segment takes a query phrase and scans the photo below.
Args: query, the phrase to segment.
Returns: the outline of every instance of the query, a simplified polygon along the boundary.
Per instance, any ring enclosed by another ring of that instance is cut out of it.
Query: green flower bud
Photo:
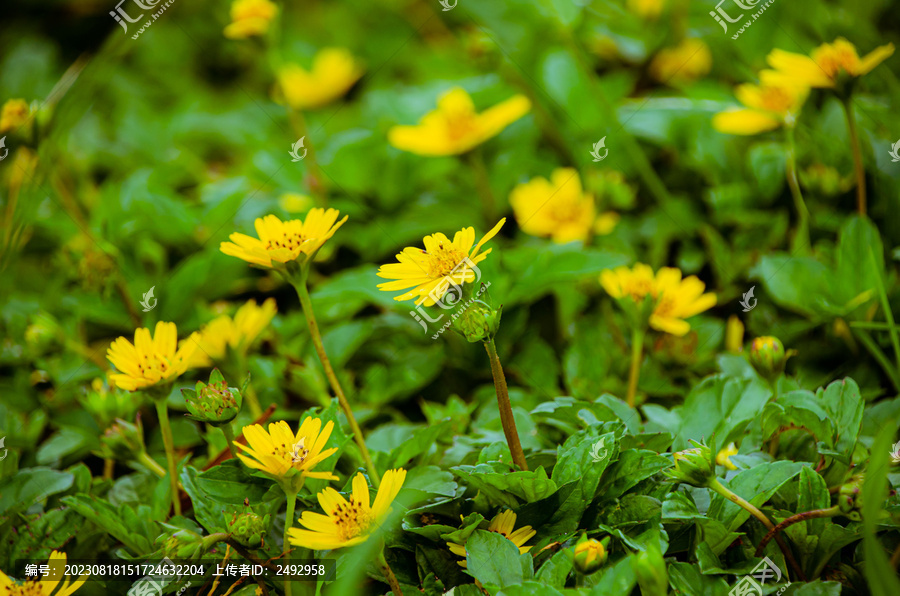
[[[261,516],[257,514],[248,507],[246,507],[244,512],[240,513],[234,512],[230,519],[226,516],[226,524],[227,530],[236,541],[244,546],[256,548],[262,545],[269,526],[270,515]]]
[[[119,461],[129,461],[137,459],[145,450],[142,426],[139,414],[134,425],[119,418],[108,428],[100,439],[101,445],[99,453],[102,457]]]
[[[162,551],[163,555],[171,559],[192,559],[198,557],[203,554],[203,537],[197,533],[165,524],[163,525],[169,530],[175,530],[168,537],[164,534],[159,538],[163,540]]]
[[[771,336],[762,336],[754,339],[751,345],[749,356],[750,363],[761,376],[769,381],[773,381],[783,373],[787,361],[795,352],[791,350],[786,352],[782,343],[779,339]]]
[[[585,535],[579,540],[574,549],[574,564],[576,569],[581,573],[587,575],[594,573],[601,568],[608,558],[608,554],[604,544],[600,541],[593,539],[589,539]]]
[[[182,389],[188,411],[189,418],[217,426],[228,423],[234,419],[240,411],[242,404],[242,394],[237,388],[229,387],[218,369],[214,369],[210,376],[208,384],[197,382],[195,389]]]
[[[453,328],[464,336],[470,342],[486,341],[493,337],[499,329],[502,306],[496,310],[478,299],[462,311],[453,323]]]
[[[715,479],[715,465],[711,449],[705,445],[692,440],[690,442],[696,447],[674,453],[674,468],[664,471],[665,475],[676,481],[701,488],[706,487]]]
[[[854,476],[846,483],[841,486],[838,496],[838,506],[841,512],[851,519],[857,521],[861,519],[860,515],[860,511],[862,503],[861,494],[861,490],[864,478],[864,474],[860,474]]]

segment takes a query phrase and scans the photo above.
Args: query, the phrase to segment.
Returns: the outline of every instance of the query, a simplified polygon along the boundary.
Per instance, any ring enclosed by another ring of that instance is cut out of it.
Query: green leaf
[[[64,496],[61,500],[88,520],[99,526],[122,543],[133,555],[137,556],[151,552],[153,548],[147,532],[154,537],[159,533],[159,528],[154,526],[149,520],[142,519],[127,505],[122,505],[117,509],[101,498],[91,495]]]
[[[536,470],[509,472],[510,467],[494,461],[490,464],[480,464],[476,466],[458,466],[451,468],[452,472],[465,481],[472,488],[482,491],[486,497],[494,503],[517,509],[521,502],[530,503],[544,498],[557,491],[557,484],[547,476],[542,466]]]
[[[530,554],[520,554],[519,550],[512,541],[497,533],[484,530],[476,530],[469,538],[466,544],[467,558],[467,573],[478,580],[486,587],[505,588],[522,582],[533,577],[533,561]]]
[[[721,482],[737,495],[745,499],[758,508],[762,506],[784,484],[797,475],[805,464],[785,461],[778,461],[770,463],[764,463],[739,473],[727,482]],[[721,521],[729,531],[734,531],[739,527],[750,517],[750,513],[720,495],[715,495],[709,509],[709,517]]]
[[[864,408],[864,402],[860,395],[859,388],[853,379],[847,378],[841,381],[832,382],[824,389],[819,389],[815,395],[828,414],[834,426],[836,435],[835,450],[850,456],[855,448],[861,427]]]
[[[573,561],[572,554],[568,549],[563,549],[554,554],[543,563],[536,574],[536,578],[546,585],[564,588],[567,579],[573,568]]]
[[[599,578],[594,585],[591,596],[606,596],[614,594],[619,594],[623,595],[631,593],[637,582],[637,578],[633,569],[632,560],[634,555],[629,555],[612,565],[610,565],[598,572]]]
[[[452,422],[449,418],[437,424],[431,424],[417,430],[405,441],[391,452],[390,459],[392,463],[390,467],[395,468],[401,467],[410,468],[410,460],[423,454],[427,454],[440,437],[446,437],[451,428]]]
[[[723,578],[710,576],[703,574],[702,570],[693,565],[683,562],[672,562],[668,568],[669,581],[676,594],[689,594],[693,596],[726,596],[729,592],[729,586]]]
[[[760,380],[737,379],[720,375],[715,375],[704,379],[692,389],[686,398],[681,413],[682,425],[673,443],[672,451],[679,451],[688,447],[690,439],[699,440],[703,439],[708,440],[714,435],[718,444],[726,445],[737,434],[742,432],[748,422],[757,418],[760,411],[771,396],[771,390]]]
[[[0,514],[5,514],[10,510],[14,511],[27,508],[34,504],[42,501],[51,495],[62,492],[70,488],[75,480],[73,474],[40,467],[19,470],[10,480],[3,485],[0,494]]]
[[[577,480],[583,483],[583,494],[591,498],[596,492],[601,477],[609,465],[616,457],[618,449],[618,441],[614,433],[607,433],[598,437],[588,431],[581,431],[569,437],[566,441],[558,450],[558,458],[551,477],[558,487]]]

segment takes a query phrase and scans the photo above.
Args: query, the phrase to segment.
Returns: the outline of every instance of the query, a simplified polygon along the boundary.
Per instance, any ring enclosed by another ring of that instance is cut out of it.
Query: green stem
[[[156,399],[155,402],[168,464],[168,472],[170,479],[171,495],[174,513],[176,515],[181,515],[181,508],[178,485],[176,464],[174,450],[174,444],[165,399]]]
[[[166,470],[163,468],[145,452],[141,452],[141,453],[138,457],[138,462],[142,463],[146,467],[151,471],[162,478],[166,477]]]
[[[796,514],[786,519],[770,530],[757,547],[756,556],[760,556],[765,546],[781,531],[794,524],[810,519],[816,518],[833,517],[841,513],[838,505],[828,508],[809,511]]]
[[[214,546],[217,542],[226,542],[230,537],[229,533],[221,533],[217,533],[211,534],[203,538],[201,542],[201,552],[205,553]]]
[[[287,508],[284,527],[283,540],[284,563],[289,564],[290,549],[289,538],[289,531],[293,526],[297,494],[299,490],[283,486],[287,500]],[[284,590],[286,596],[291,596],[291,582],[288,575],[284,580]]]
[[[326,205],[327,193],[326,185],[322,170],[318,163],[313,142],[308,137],[309,133],[305,118],[301,110],[289,108],[289,121],[298,138],[304,138],[304,147],[307,152],[303,159],[306,163],[308,171],[308,185],[310,190],[317,202],[318,206],[324,207]]]
[[[643,347],[645,331],[641,327],[636,327],[632,335],[632,346],[627,393],[627,402],[630,407],[635,407],[635,398],[637,390],[643,356]]]
[[[507,384],[493,338],[483,341],[489,357],[497,398],[500,417],[504,432],[514,462],[522,471],[529,471],[523,450],[521,446],[509,397]]]
[[[497,207],[495,198],[490,185],[490,180],[481,149],[476,148],[467,154],[468,161],[473,171],[476,189],[482,201],[485,218],[489,223],[494,222],[497,217]]]
[[[792,242],[792,252],[808,252],[810,246],[809,229],[809,212],[802,195],[798,179],[796,161],[796,145],[793,125],[787,125],[785,131],[787,146],[787,179],[798,218],[797,229]]]
[[[848,95],[842,102],[847,119],[857,185],[857,210],[860,215],[866,215],[867,209],[865,172],[863,165],[860,144],[855,120],[853,116],[851,97]]]
[[[879,268],[871,244],[869,247],[869,255],[876,281],[880,300],[885,316],[887,323],[887,327],[895,355],[897,366],[896,370],[900,373],[900,339],[884,284],[882,276],[882,272]]]
[[[865,330],[857,328],[854,333],[855,335],[880,365],[894,386],[897,391],[900,391],[900,372],[894,370],[894,367],[890,360],[870,335]]]
[[[236,451],[234,445],[235,438],[233,432],[230,421],[220,426],[225,437],[228,448],[231,453],[232,457],[236,457]]]
[[[298,294],[314,346],[329,382],[338,399],[340,405],[347,419],[373,484],[377,488],[380,484],[380,478],[367,447],[361,430],[355,418],[350,405],[328,358],[315,317],[306,283],[305,274],[298,280],[291,280]]]
[[[378,559],[377,561],[383,571],[394,596],[402,596],[402,591],[399,583],[394,573],[384,557],[383,548],[378,553]]]

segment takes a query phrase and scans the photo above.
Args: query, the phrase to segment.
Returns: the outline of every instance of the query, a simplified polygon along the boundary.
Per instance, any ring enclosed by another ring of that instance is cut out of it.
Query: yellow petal
[[[712,124],[715,129],[723,133],[741,135],[751,135],[775,129],[781,125],[781,121],[766,113],[751,109],[741,109],[718,113],[713,116]]]

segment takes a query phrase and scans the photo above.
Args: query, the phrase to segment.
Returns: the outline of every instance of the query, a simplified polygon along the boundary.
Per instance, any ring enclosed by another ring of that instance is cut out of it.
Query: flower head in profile
[[[383,291],[409,290],[393,299],[400,301],[415,299],[415,305],[431,306],[443,297],[451,284],[459,285],[476,280],[476,272],[471,268],[483,261],[492,249],[481,251],[484,244],[496,235],[506,220],[504,218],[473,247],[475,239],[475,232],[472,226],[456,232],[452,241],[442,233],[433,234],[423,238],[424,249],[409,246],[396,256],[398,263],[385,264],[380,267],[377,275],[382,278],[395,280],[379,284],[378,288]]]
[[[738,454],[738,449],[734,443],[731,443],[727,446],[718,452],[715,459],[716,464],[724,466],[727,470],[736,470],[737,468],[730,460],[730,456]]]
[[[224,359],[228,347],[240,352],[245,352],[272,320],[278,310],[274,298],[269,298],[261,306],[251,299],[237,310],[233,318],[227,315],[221,315],[202,328],[197,341],[198,347],[190,361],[190,367],[199,367],[210,366],[214,360]]]
[[[438,99],[437,108],[422,117],[416,126],[395,126],[388,131],[388,140],[391,145],[399,149],[424,156],[442,156],[463,154],[498,134],[510,124],[524,116],[530,110],[531,102],[523,95],[516,95],[480,113],[476,112],[471,98],[467,92],[461,88],[453,88]]]
[[[271,21],[277,13],[277,6],[268,0],[234,0],[231,6],[231,22],[224,30],[225,37],[232,39],[243,39],[253,36],[261,35],[267,32]]]
[[[348,215],[338,221],[339,212],[335,209],[314,208],[310,210],[305,220],[294,220],[282,221],[274,215],[268,215],[263,218],[257,218],[254,223],[259,239],[235,232],[229,236],[230,242],[221,242],[220,249],[223,253],[265,268],[278,267],[274,263],[288,263],[299,259],[303,262],[311,260],[322,246],[347,221]]]
[[[604,271],[601,275],[600,282],[609,295],[618,300],[630,300],[638,304],[643,304],[645,299],[652,300],[653,308],[648,320],[651,328],[678,336],[683,336],[689,332],[691,326],[685,319],[707,310],[716,304],[716,295],[711,293],[704,293],[705,284],[693,275],[683,279],[680,269],[665,267],[660,269],[654,277],[651,267],[638,263],[631,269],[624,267]]]
[[[739,101],[747,107],[743,109],[733,109],[716,114],[712,121],[713,127],[720,132],[738,135],[751,135],[776,129],[784,125],[793,125],[809,91],[807,87],[767,74],[772,71],[763,71],[761,85],[743,84],[737,87],[735,93]]]
[[[663,471],[664,475],[677,482],[685,483],[700,488],[707,487],[715,478],[715,467],[710,447],[693,440],[689,441],[694,447],[673,453],[674,467]]]
[[[28,103],[23,99],[9,99],[3,104],[2,111],[0,111],[0,133],[15,129],[27,122],[30,112]]]
[[[123,337],[117,338],[108,349],[107,358],[114,365],[118,372],[109,374],[109,380],[121,389],[132,391],[173,380],[187,370],[189,361],[197,348],[198,333],[193,334],[178,347],[176,324],[169,322],[158,322],[153,336],[148,328],[140,328],[135,331],[134,343]]]
[[[487,530],[501,535],[513,542],[521,554],[528,553],[532,547],[523,545],[537,533],[531,526],[523,526],[517,530],[515,528],[517,517],[516,513],[511,510],[507,510],[500,513],[492,519]],[[467,567],[466,557],[467,553],[465,546],[450,542],[447,542],[447,546],[452,553],[463,558],[463,560],[457,563],[462,567]]]
[[[285,101],[291,108],[303,110],[320,108],[342,97],[363,75],[364,69],[357,59],[345,48],[323,48],[314,57],[311,69],[307,70],[296,64],[289,64],[281,68],[277,74],[278,86]]]
[[[1,570],[0,573],[0,593],[4,596],[68,596],[74,593],[85,583],[87,576],[83,576],[74,581],[64,573],[67,559],[66,554],[53,550],[50,555],[48,562],[50,573],[43,579],[32,578],[21,584],[17,584]],[[64,580],[60,587],[60,580]],[[59,590],[54,593],[58,586]]]
[[[585,241],[594,233],[608,233],[615,225],[616,213],[606,213],[597,218],[594,197],[589,193],[584,192],[577,171],[571,168],[558,168],[553,172],[549,181],[542,177],[537,177],[514,188],[510,196],[510,202],[519,226],[525,233],[535,236],[551,238],[555,243],[566,243],[575,240]],[[609,218],[614,219],[609,226]]]
[[[650,74],[656,81],[666,84],[679,85],[693,82],[708,74],[712,65],[712,54],[707,45],[698,38],[686,38],[673,47],[661,49],[653,59],[649,67]]]
[[[324,449],[335,425],[331,420],[323,426],[320,418],[306,417],[295,435],[286,421],[280,421],[268,424],[268,433],[261,425],[255,424],[243,427],[243,435],[247,441],[247,445],[234,444],[244,452],[236,454],[247,467],[259,470],[276,479],[282,479],[299,474],[303,478],[312,478],[330,480],[338,480],[337,476],[329,472],[316,472],[311,470],[318,464],[336,452],[336,448]]]
[[[405,480],[406,474],[405,469],[387,470],[384,476],[373,503],[370,499],[369,488],[364,475],[360,471],[354,478],[352,484],[352,493],[347,500],[335,489],[328,487],[318,494],[318,500],[325,514],[304,511],[299,522],[306,529],[292,528],[288,531],[289,541],[292,545],[313,550],[330,550],[354,545],[364,542],[385,519],[391,510],[391,505],[396,498]]]
[[[894,44],[887,44],[877,48],[862,58],[858,55],[856,47],[842,36],[831,43],[824,43],[814,50],[810,56],[789,52],[776,48],[767,57],[767,62],[776,72],[778,76],[787,81],[814,88],[835,88],[844,80],[858,78],[868,73],[894,53]]]

